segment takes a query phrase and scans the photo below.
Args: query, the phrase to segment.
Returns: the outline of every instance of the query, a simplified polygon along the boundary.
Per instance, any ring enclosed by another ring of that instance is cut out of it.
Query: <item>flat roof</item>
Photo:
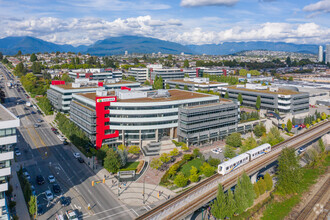
[[[182,83],[193,84],[205,85],[214,84],[223,84],[220,82],[209,81],[209,83],[201,83],[190,81],[185,81],[181,79],[177,80],[169,80],[170,83],[171,81],[174,82]]]
[[[247,91],[263,93],[275,94],[288,95],[300,94],[301,93],[292,90],[284,89],[280,88],[279,87],[278,92],[269,91],[269,87],[267,90],[262,90],[252,89],[242,88],[235,86],[230,86],[226,88],[233,89]]]
[[[192,99],[197,98],[210,97],[215,95],[211,95],[202,93],[192,92],[183,90],[171,89],[173,90],[168,90],[170,94],[170,97],[164,97],[156,98],[148,97],[142,98],[128,99],[120,100],[122,99],[117,99],[118,102],[163,102],[181,100]],[[89,99],[94,100],[95,100],[96,96],[95,92],[91,93],[81,93],[77,94],[80,95]],[[116,94],[112,91],[108,92],[108,96],[115,95]]]
[[[74,88],[72,87],[72,83],[65,83],[67,84],[58,85],[54,85],[63,89],[77,89],[94,88],[99,88],[99,86],[88,86],[88,85],[76,88]],[[104,85],[113,85],[128,84],[139,83],[137,82],[122,80],[121,81],[113,83],[104,83]]]
[[[2,105],[0,103],[0,121],[5,121],[14,120],[18,118],[16,117],[14,117],[12,113],[9,113],[9,110]]]
[[[233,101],[226,99],[221,99],[223,98],[219,99],[220,101],[221,102],[206,104],[202,105],[190,106],[184,108],[190,109],[199,108],[211,106],[226,104],[233,103]]]

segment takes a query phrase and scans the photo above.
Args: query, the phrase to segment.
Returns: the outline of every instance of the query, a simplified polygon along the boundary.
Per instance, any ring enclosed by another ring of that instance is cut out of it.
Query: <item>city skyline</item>
[[[93,1],[88,0],[67,2],[60,0],[48,2],[39,0],[29,1],[18,0],[14,1],[1,0],[1,32],[0,37],[15,36],[34,36],[54,43],[80,45],[87,45],[111,36],[134,35],[152,37],[184,44],[205,44],[238,41],[263,41],[286,42],[302,44],[306,43],[324,45],[329,43],[330,35],[330,25],[325,21],[329,20],[330,0],[314,1],[306,0],[302,1],[246,0],[213,0],[149,1],[142,0],[138,1],[125,1],[119,0],[107,1],[103,0]]]

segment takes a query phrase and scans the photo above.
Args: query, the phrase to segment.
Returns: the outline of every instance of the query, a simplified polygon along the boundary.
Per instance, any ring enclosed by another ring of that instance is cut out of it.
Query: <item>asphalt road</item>
[[[21,121],[21,125],[18,129],[18,137],[17,146],[21,152],[21,156],[15,156],[18,164],[26,168],[31,177],[31,184],[35,187],[36,195],[38,195],[38,201],[45,211],[44,215],[38,216],[38,219],[55,219],[56,214],[65,214],[66,211],[72,209],[78,213],[80,219],[131,219],[137,216],[133,210],[128,208],[119,201],[109,188],[102,184],[98,184],[92,187],[91,182],[99,179],[87,165],[79,163],[73,156],[73,151],[69,145],[63,145],[56,135],[52,132],[48,123],[44,122],[39,123],[41,127],[35,128],[34,125],[38,119],[42,119],[42,115],[37,114],[31,114],[32,111],[37,112],[33,107],[27,107],[28,109],[24,110],[25,104],[16,104],[19,100],[28,101],[22,87],[18,93],[17,88],[8,89],[6,85],[6,79],[13,80],[13,78],[4,67],[0,64],[0,73],[6,75],[0,84],[6,93],[7,97],[4,105],[8,108],[16,115],[20,116]],[[61,186],[61,193],[54,195],[54,201],[48,202],[44,194],[45,190],[50,189],[53,193],[52,184],[48,183],[47,178],[50,175],[54,175],[56,179],[56,183]],[[69,206],[63,208],[59,202],[59,198],[63,195],[70,198],[71,202]],[[46,179],[45,184],[39,186],[36,182],[36,175],[41,175]],[[91,210],[87,209],[89,203]]]

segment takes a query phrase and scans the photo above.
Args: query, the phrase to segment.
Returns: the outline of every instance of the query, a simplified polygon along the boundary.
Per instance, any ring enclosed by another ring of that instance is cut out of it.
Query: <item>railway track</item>
[[[146,219],[150,219],[154,217],[159,213],[163,212],[168,214],[165,219],[178,219],[183,216],[190,212],[192,207],[196,207],[202,202],[206,203],[212,199],[216,193],[218,184],[222,183],[225,189],[235,184],[238,178],[242,173],[244,171],[250,173],[254,171],[259,169],[260,167],[265,166],[271,162],[276,160],[280,154],[283,147],[294,147],[296,148],[310,142],[311,140],[315,139],[314,135],[304,139],[294,144],[293,143],[305,136],[315,133],[316,130],[321,130],[316,134],[325,134],[329,132],[330,128],[330,121],[325,121],[319,125],[312,128],[302,133],[284,141],[272,147],[272,150],[269,154],[273,155],[267,157],[263,156],[243,166],[237,170],[232,172],[236,172],[236,174],[231,176],[230,179],[225,178],[228,176],[223,176],[216,174],[198,184],[182,193],[178,195],[158,206],[146,213],[136,218],[138,220]],[[190,202],[188,207],[185,205],[180,208],[175,210],[172,214],[170,214],[173,208],[172,205],[177,203],[179,204],[182,200],[190,198],[192,194],[196,193],[204,188],[209,188],[209,191],[200,194],[200,198],[195,198]]]
[[[330,185],[330,178],[328,178],[319,190],[314,196],[303,209],[299,214],[296,219],[297,220],[303,220],[308,219],[311,213],[313,213],[314,216],[322,213],[323,211],[320,205],[318,208],[317,204],[319,204],[323,197],[328,192]],[[321,213],[316,213],[319,212]],[[314,209],[315,207],[315,211]]]

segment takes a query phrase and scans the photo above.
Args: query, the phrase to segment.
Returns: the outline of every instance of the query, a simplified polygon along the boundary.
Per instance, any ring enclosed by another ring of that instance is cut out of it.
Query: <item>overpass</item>
[[[287,147],[296,149],[305,145],[317,139],[330,132],[330,122],[328,120],[302,133],[284,141],[272,147],[272,151],[263,156],[256,159],[224,176],[217,173],[212,176],[180,194],[166,201],[162,204],[136,218],[136,220],[148,219],[153,220],[166,219],[170,220],[175,219],[183,219],[188,216],[196,210],[216,197],[218,186],[218,184],[222,184],[225,191],[236,184],[237,180],[242,174],[245,171],[249,176],[259,171],[260,169],[277,160],[283,148]]]

